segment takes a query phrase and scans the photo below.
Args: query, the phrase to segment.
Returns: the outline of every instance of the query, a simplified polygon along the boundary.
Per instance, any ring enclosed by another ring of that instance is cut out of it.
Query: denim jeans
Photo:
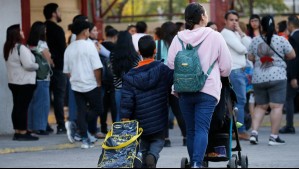
[[[46,130],[48,121],[48,115],[50,111],[50,94],[49,90],[50,86],[50,81],[37,81],[37,86],[30,104],[29,106],[28,113],[28,129],[31,130]]]
[[[120,115],[121,101],[121,93],[122,93],[121,89],[115,89],[115,96],[116,108],[117,112],[116,117],[116,122],[119,122],[120,120]]]
[[[76,122],[77,118],[77,105],[76,103],[74,91],[71,89],[71,85],[69,81],[68,84],[68,99],[69,115],[68,120],[74,122]]]
[[[238,109],[237,119],[240,123],[244,124],[245,116],[245,105],[247,100],[246,99],[246,76],[245,72],[241,69],[237,69],[232,71],[230,77],[230,81],[235,92],[237,96],[237,101],[236,106]],[[243,125],[239,130],[240,133],[244,133],[246,130],[245,125]]]
[[[162,150],[164,146],[165,140],[165,131],[163,131],[158,133],[146,136],[141,136],[140,150],[141,150],[143,158],[143,162],[144,162],[147,155],[149,155],[149,154],[154,156],[156,160],[156,165],[160,156],[159,155]],[[143,168],[146,168],[146,164],[144,163],[143,164]]]
[[[198,92],[199,93],[183,93],[179,95],[179,100],[181,109],[185,122],[187,130],[187,147],[190,159],[192,165],[195,163],[201,167],[208,143],[208,137],[212,116],[217,103],[217,99],[207,94]]]
[[[92,91],[84,93],[76,92],[75,90],[75,97],[77,105],[78,111],[77,121],[78,127],[80,134],[83,138],[87,138],[87,135],[88,125],[93,123],[98,117],[101,114],[102,110],[101,94],[101,90],[100,88],[96,88],[92,90]],[[87,107],[87,103],[89,103],[89,108]]]
[[[54,112],[57,124],[58,124],[58,127],[60,127],[64,128],[64,107],[65,95],[66,89],[67,79],[65,75],[62,71],[54,69],[53,70],[53,75],[51,78],[51,91],[53,92],[54,100]]]

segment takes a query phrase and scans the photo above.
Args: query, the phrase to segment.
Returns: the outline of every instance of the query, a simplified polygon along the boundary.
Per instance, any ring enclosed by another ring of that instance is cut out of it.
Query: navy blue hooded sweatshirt
[[[173,83],[173,71],[161,62],[155,61],[147,65],[142,66],[138,68],[134,68],[127,73],[123,78],[122,98],[121,103],[121,118],[132,119],[139,121],[140,125],[144,131],[142,136],[147,136],[161,132],[167,128],[168,124],[168,100],[169,92]]]

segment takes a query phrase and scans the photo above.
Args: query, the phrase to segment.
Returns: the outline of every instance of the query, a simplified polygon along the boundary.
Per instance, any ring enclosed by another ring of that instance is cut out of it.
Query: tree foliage
[[[282,13],[288,11],[289,9],[285,3],[284,0],[253,0],[253,6],[256,11],[261,14],[272,13]],[[248,15],[250,12],[250,0],[235,0],[236,5],[234,6],[238,9],[237,10],[246,15]]]

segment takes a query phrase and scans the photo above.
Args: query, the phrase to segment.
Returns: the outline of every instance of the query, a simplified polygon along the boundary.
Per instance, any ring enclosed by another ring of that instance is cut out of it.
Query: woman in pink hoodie
[[[221,34],[206,26],[208,22],[208,17],[204,8],[198,3],[190,3],[185,10],[186,30],[179,32],[177,36],[173,40],[168,52],[168,65],[170,69],[175,69],[174,63],[177,53],[183,49],[179,39],[183,41],[184,45],[189,44],[193,46],[201,45],[198,50],[198,54],[203,71],[206,73],[212,64],[217,61],[202,90],[194,93],[179,93],[179,99],[181,108],[187,129],[187,146],[192,168],[197,168],[201,167],[208,142],[208,134],[213,113],[216,106],[220,99],[222,85],[220,76],[226,77],[230,75],[232,64],[231,55],[224,39]]]

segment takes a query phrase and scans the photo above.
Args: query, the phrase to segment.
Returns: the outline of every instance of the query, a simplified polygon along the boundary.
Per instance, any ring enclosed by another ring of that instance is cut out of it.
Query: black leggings
[[[169,97],[169,104],[175,117],[176,117],[178,124],[182,133],[182,136],[185,137],[186,137],[186,127],[184,119],[182,115],[182,113],[179,105],[179,101],[177,97],[171,94]],[[169,138],[169,128],[168,130],[167,128],[165,137],[168,138]]]
[[[27,130],[28,115],[28,111],[29,105],[32,99],[36,86],[34,85],[21,85],[9,84],[9,87],[12,92],[13,98],[13,104],[12,118],[13,126],[15,130]]]

